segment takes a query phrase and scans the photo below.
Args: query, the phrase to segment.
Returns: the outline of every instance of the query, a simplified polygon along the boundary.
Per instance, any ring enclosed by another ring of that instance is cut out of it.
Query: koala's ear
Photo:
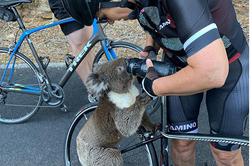
[[[106,63],[104,62],[100,62],[102,63],[97,64],[99,63],[95,63],[93,66],[93,73],[97,73],[101,70],[102,64]]]
[[[87,89],[88,93],[94,96],[100,97],[98,96],[100,96],[105,92],[107,91],[109,86],[108,87],[109,83],[108,85],[108,80],[105,75],[100,75],[97,73],[93,73],[89,75],[87,79],[85,84]]]
[[[120,74],[124,72],[125,71],[125,67],[123,66],[118,66],[116,69],[117,73]]]

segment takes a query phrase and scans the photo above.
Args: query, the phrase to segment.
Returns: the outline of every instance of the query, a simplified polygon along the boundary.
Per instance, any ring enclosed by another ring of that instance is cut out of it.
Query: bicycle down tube
[[[47,85],[50,85],[49,78],[47,74],[39,60],[38,55],[32,42],[29,38],[29,36],[33,33],[49,28],[65,23],[75,21],[73,18],[69,18],[62,20],[57,21],[52,23],[27,30],[24,25],[21,19],[19,14],[17,13],[16,9],[12,9],[17,17],[18,25],[19,23],[20,28],[23,32],[14,47],[13,50],[10,50],[10,57],[8,63],[7,63],[0,81],[0,85],[3,90],[10,91],[15,91],[21,93],[25,93],[29,94],[40,95],[42,91],[38,88],[31,86],[25,86],[18,84],[12,84],[6,87],[2,86],[4,81],[6,78],[8,70],[10,69],[9,77],[8,78],[8,83],[11,79],[14,71],[15,63],[15,57],[13,61],[14,56],[18,51],[24,40],[26,39],[34,57],[39,67],[39,72],[43,74],[42,75],[40,79],[41,82],[45,80]],[[11,67],[10,66],[12,59],[13,63]],[[43,76],[47,77],[43,80]]]

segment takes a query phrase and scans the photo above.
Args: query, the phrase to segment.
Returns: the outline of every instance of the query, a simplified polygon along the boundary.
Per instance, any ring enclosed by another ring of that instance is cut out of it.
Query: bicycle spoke
[[[35,108],[33,107],[44,108],[54,108],[57,106],[53,106],[45,105],[47,106],[37,105],[28,105],[14,104],[5,104],[6,106],[17,107],[31,107]]]
[[[124,147],[128,147],[131,143],[132,145],[132,142],[136,142],[139,138],[135,137],[133,141],[132,140],[127,142],[130,142],[127,144],[124,143]]]
[[[38,109],[42,101],[39,93],[42,88],[41,87],[40,81],[37,69],[33,63],[27,57],[20,53],[16,53],[14,56],[16,60],[16,64],[10,79],[10,72],[12,65],[12,63],[9,67],[9,71],[4,79],[5,82],[1,82],[2,90],[0,93],[2,95],[0,108],[0,122],[7,123],[17,123],[22,122],[30,118]],[[5,59],[9,59],[8,48],[0,48],[0,59]],[[6,64],[2,64],[0,70],[0,76],[2,76],[6,67]],[[6,63],[9,61],[7,60]]]
[[[128,155],[123,155],[127,157],[124,157],[124,159],[132,157],[135,157],[137,153],[137,155],[144,153],[148,152],[147,151],[145,148],[141,148],[142,150],[139,150],[140,148],[136,148],[138,149],[138,151],[134,150],[134,153],[129,153],[131,154],[125,153]]]

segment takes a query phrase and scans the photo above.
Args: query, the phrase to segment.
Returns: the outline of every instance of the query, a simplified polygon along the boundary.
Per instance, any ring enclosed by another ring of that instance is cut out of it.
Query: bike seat
[[[17,4],[26,3],[30,3],[33,1],[31,0],[0,0],[0,7],[8,7],[13,6]]]

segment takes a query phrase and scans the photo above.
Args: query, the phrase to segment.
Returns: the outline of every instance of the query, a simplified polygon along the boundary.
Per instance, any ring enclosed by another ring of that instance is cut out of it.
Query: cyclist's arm
[[[184,68],[172,75],[158,79],[153,82],[153,91],[158,95],[186,95],[201,92],[210,89],[220,87],[224,84],[228,73],[228,61],[223,43],[221,40],[217,27],[208,8],[208,0],[192,0],[188,1],[182,0],[166,0],[169,9],[169,13],[172,15],[177,27],[176,28],[179,36],[184,45],[184,48],[188,56],[188,66]]]
[[[154,50],[158,52],[159,48],[160,48],[156,43],[152,37],[149,33],[146,33],[145,48],[146,50],[146,47],[150,47],[149,46],[153,47]],[[144,50],[139,53],[140,57],[145,58],[148,56],[149,52]]]
[[[155,41],[149,33],[146,33],[146,42],[145,46],[152,46],[157,50],[161,49],[160,48],[160,47],[157,43],[156,41],[155,43]]]
[[[145,46],[154,46],[154,41],[152,37],[149,33],[146,33],[146,37]]]
[[[158,79],[153,82],[153,90],[155,94],[159,96],[176,95],[188,95],[198,93],[209,89],[216,88],[223,86],[227,76],[228,72],[228,61],[226,57],[226,53],[223,45],[221,39],[217,39],[196,53],[192,56],[188,58],[188,66],[187,66],[176,73],[167,77],[163,77]]]

